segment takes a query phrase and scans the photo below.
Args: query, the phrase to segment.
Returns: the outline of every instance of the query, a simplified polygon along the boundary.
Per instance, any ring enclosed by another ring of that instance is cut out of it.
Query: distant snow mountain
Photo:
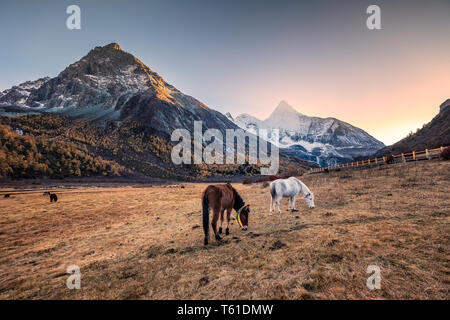
[[[283,100],[266,120],[260,120],[248,114],[242,114],[233,119],[232,115],[227,114],[228,119],[235,122],[238,126],[253,133],[257,133],[258,129],[267,129],[269,133],[269,141],[275,144],[291,153],[309,161],[317,163],[321,166],[325,166],[331,164],[352,161],[355,157],[368,156],[380,149],[384,147],[384,144],[371,136],[363,130],[344,122],[334,118],[327,118],[311,117],[301,114]],[[279,129],[279,135],[277,135],[273,129]]]

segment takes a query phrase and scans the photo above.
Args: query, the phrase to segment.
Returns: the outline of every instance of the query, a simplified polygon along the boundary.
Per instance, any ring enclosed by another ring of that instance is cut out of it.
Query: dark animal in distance
[[[393,164],[394,162],[394,157],[391,155],[387,155],[385,159],[386,159],[386,163],[389,164]]]
[[[246,231],[248,227],[248,222],[250,210],[249,205],[246,205],[239,193],[232,187],[230,183],[226,184],[218,185],[209,185],[202,194],[203,225],[204,233],[204,244],[207,245],[209,238],[209,209],[211,208],[213,212],[213,215],[211,224],[217,241],[221,240],[220,234],[222,233],[222,228],[224,217],[224,212],[227,211],[227,220],[225,234],[229,236],[229,229],[230,215],[233,208],[237,213],[236,220],[242,230]],[[217,222],[220,214],[221,225],[218,231],[217,229]]]
[[[441,153],[441,156],[443,159],[450,160],[450,147],[446,147]]]
[[[10,194],[6,194],[5,193],[4,198],[10,198]]]
[[[50,199],[51,204],[53,202],[57,202],[58,200],[58,198],[56,194],[49,193]]]

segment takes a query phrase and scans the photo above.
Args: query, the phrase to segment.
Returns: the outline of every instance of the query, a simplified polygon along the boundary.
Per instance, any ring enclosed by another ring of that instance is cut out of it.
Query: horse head
[[[315,208],[314,199],[314,194],[311,192],[310,192],[305,196],[305,200],[306,202],[309,206],[309,208],[313,209]]]
[[[236,219],[239,225],[243,231],[246,231],[248,227],[248,223],[250,210],[250,206],[249,205],[245,205],[238,210]]]

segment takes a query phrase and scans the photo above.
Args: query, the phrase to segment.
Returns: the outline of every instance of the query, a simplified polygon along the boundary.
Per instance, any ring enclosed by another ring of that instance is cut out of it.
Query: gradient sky
[[[234,114],[249,113],[262,119],[268,116],[281,100],[285,100],[300,112],[309,116],[335,117],[365,130],[386,144],[395,142],[430,120],[437,114],[439,105],[450,96],[450,0],[432,1],[394,0],[386,1],[323,1],[203,0],[119,1],[113,0],[59,1],[10,1],[0,0],[0,26],[2,42],[0,50],[0,90],[5,89],[22,82],[45,76],[55,76],[67,66],[79,59],[95,46],[116,42],[125,50],[136,56],[180,90],[195,97],[214,109]],[[366,9],[371,3],[381,6],[382,30],[367,30],[366,25]],[[65,23],[67,18],[66,9],[69,4],[78,4],[81,8],[82,30],[68,30]]]

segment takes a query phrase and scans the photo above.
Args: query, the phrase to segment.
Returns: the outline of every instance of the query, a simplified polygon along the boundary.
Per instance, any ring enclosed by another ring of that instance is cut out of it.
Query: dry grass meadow
[[[41,191],[23,193],[0,199],[0,299],[449,299],[450,275],[450,228],[450,161],[424,161],[416,163],[398,164],[377,168],[306,175],[300,177],[316,195],[316,209],[310,210],[302,199],[297,200],[298,213],[287,212],[287,198],[282,201],[283,213],[269,216],[269,193],[268,186],[233,184],[252,208],[248,232],[242,232],[233,222],[230,235],[220,245],[211,236],[211,245],[203,246],[200,195],[206,184],[189,184],[154,187],[91,188],[58,190],[59,202],[51,205]],[[81,269],[81,290],[69,290],[66,286],[66,267],[77,264]],[[378,265],[381,269],[381,289],[370,291],[366,285],[368,265]]]

